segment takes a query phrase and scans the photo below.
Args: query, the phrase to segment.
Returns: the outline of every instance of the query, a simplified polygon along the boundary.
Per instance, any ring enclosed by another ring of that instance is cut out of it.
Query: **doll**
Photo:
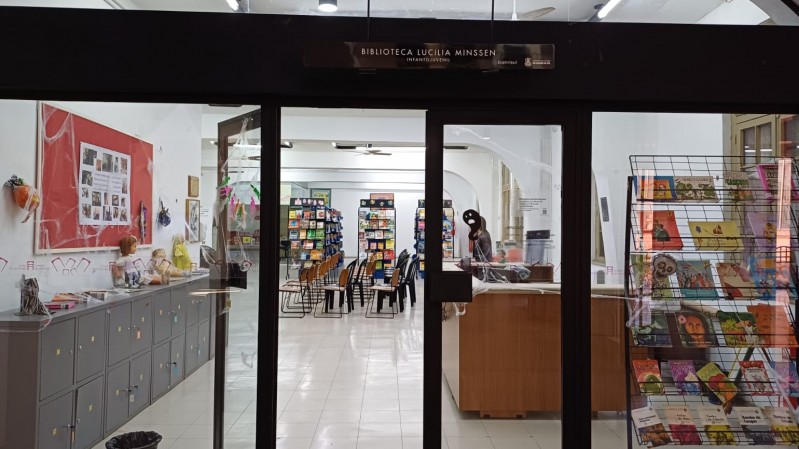
[[[116,262],[113,273],[114,277],[114,286],[119,287],[128,287],[135,288],[139,287],[141,276],[134,263],[137,249],[138,241],[135,236],[129,235],[122,238],[120,242],[120,248],[121,256]]]
[[[180,277],[187,276],[189,272],[178,268],[172,265],[173,264],[166,259],[166,251],[162,248],[153,250],[151,263],[153,268],[158,274],[162,276],[166,275],[170,277]]]
[[[180,234],[176,234],[173,238],[173,263],[176,268],[190,271],[192,267],[192,261],[185,243],[185,237]]]

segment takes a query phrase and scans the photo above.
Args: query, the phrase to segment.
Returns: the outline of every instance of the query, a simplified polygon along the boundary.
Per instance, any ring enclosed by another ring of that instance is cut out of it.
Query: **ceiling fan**
[[[362,145],[345,145],[334,143],[333,145],[336,149],[349,151],[352,152],[357,153],[356,156],[364,155],[369,156],[389,156],[393,154],[391,153],[385,152],[380,148],[373,147],[373,145],[369,143]]]
[[[520,20],[535,20],[545,15],[550,13],[556,9],[555,7],[546,7],[533,10],[521,14],[517,14],[516,0],[513,0],[513,6],[511,20],[515,21]]]

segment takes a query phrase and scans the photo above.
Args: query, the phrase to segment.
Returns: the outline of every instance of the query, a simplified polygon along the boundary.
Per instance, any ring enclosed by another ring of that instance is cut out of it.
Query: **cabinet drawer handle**
[[[78,348],[79,351],[82,351],[83,349],[82,345],[79,345]]]
[[[72,349],[69,350],[69,355],[74,355],[74,350]]]

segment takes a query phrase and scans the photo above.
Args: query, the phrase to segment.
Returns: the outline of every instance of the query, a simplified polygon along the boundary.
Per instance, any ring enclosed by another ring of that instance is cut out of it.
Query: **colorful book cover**
[[[769,363],[779,388],[779,393],[794,397],[799,397],[799,374],[797,371],[794,361],[773,361]]]
[[[712,264],[708,261],[682,261],[678,265],[676,276],[681,293],[683,297],[691,299],[716,299],[718,296],[712,274]]]
[[[771,423],[771,428],[777,438],[784,443],[794,445],[799,444],[799,428],[793,414],[789,408],[785,407],[780,407],[766,406],[763,411]]]
[[[762,212],[748,212],[746,215],[757,247],[763,250],[774,251],[775,247],[777,232],[777,223],[775,214]]]
[[[695,243],[696,248],[700,250],[714,250],[725,251],[738,249],[743,247],[739,230],[735,222],[729,221],[689,221],[688,226]]]
[[[667,423],[673,439],[681,445],[701,445],[702,441],[690,410],[686,405],[668,405],[664,407]]]
[[[724,180],[726,193],[726,197],[734,201],[750,201],[754,199],[754,196],[750,184],[748,175],[746,172],[734,171],[724,171]]]
[[[763,342],[763,346],[780,347],[797,347],[797,342],[792,323],[787,314],[784,306],[772,306],[765,304],[759,304],[757,305],[747,306],[747,310],[754,315],[759,334]]]
[[[385,248],[388,249],[394,249],[395,244],[394,241],[395,240],[386,240],[385,243]]]
[[[741,361],[739,363],[742,375],[745,382],[744,391],[754,395],[772,395],[774,392],[763,361],[757,360]]]
[[[290,230],[289,233],[289,240],[297,240],[299,237],[299,232],[296,230]]]
[[[634,177],[634,182],[638,195],[638,199],[642,200],[665,201],[671,201],[675,199],[674,188],[674,176],[643,176],[641,177]]]
[[[316,230],[314,230],[310,229],[306,231],[306,238],[310,240],[315,239],[316,234]]]
[[[749,312],[722,311],[718,311],[716,315],[718,319],[727,346],[732,347],[755,347],[763,345],[763,341],[759,336],[755,316]]]
[[[324,229],[325,225],[324,221],[317,221],[316,224],[316,229]]]
[[[737,440],[731,429],[724,410],[721,406],[698,406],[697,411],[707,437],[711,445],[733,445],[737,444]]]
[[[725,295],[728,300],[743,299],[752,299],[756,298],[756,291],[754,288],[754,283],[747,267],[743,265],[735,263],[718,263],[716,267],[720,283]]]
[[[697,375],[693,360],[669,360],[669,365],[673,380],[677,388],[680,395],[700,395],[701,391],[700,380]]]
[[[736,407],[733,409],[736,414],[745,437],[751,440],[753,444],[768,445],[772,445],[776,443],[775,437],[771,430],[771,424],[769,420],[763,413],[759,407]]]
[[[630,258],[634,280],[633,281],[634,287],[642,293],[650,295],[653,300],[664,300],[673,299],[673,294],[668,276],[660,277],[655,278],[652,274],[653,267],[647,255],[639,254],[631,254]]]
[[[417,214],[419,219],[425,219],[425,209],[423,208],[421,208],[417,210]]]
[[[384,231],[380,230],[374,232],[374,238],[377,239],[383,239],[384,237]]]
[[[757,170],[761,185],[765,193],[766,199],[774,199],[779,185],[778,164],[758,164]],[[790,186],[793,200],[799,200],[799,193],[797,191],[792,179],[791,180],[791,186]],[[793,176],[791,174],[792,170],[789,169],[789,176]]]
[[[640,346],[655,347],[671,347],[672,343],[666,316],[663,312],[652,312],[650,321],[648,325],[644,325],[632,327],[633,339],[636,344]]]
[[[749,268],[752,277],[757,299],[768,300],[772,300],[776,299],[777,291],[777,280],[776,259],[771,255],[766,255],[760,256],[754,255],[749,257]]]
[[[395,210],[393,209],[387,209],[386,212],[386,216],[388,219],[392,219],[395,218]]]
[[[718,198],[715,189],[713,178],[712,176],[675,176],[674,179],[676,200],[681,201],[717,202]]]
[[[738,392],[738,390],[734,383],[724,374],[714,362],[711,362],[696,372],[698,376],[708,387],[723,403],[727,403],[735,397]]]
[[[641,394],[648,395],[660,395],[664,394],[664,385],[662,381],[658,360],[632,360],[633,367]]]
[[[297,217],[296,210],[291,209],[289,210],[288,211],[288,218],[291,219],[296,219]]]
[[[652,447],[656,447],[666,445],[672,442],[659,417],[653,407],[649,406],[642,408],[631,410],[631,417],[636,429],[644,444]]]
[[[325,209],[317,209],[316,212],[316,219],[319,220],[325,220],[326,218],[326,216]]]
[[[291,219],[288,223],[288,228],[299,228],[299,221],[295,219]]]
[[[678,230],[674,211],[668,210],[660,210],[656,211],[641,211],[639,216],[641,225],[642,248],[645,250],[679,250],[683,248],[683,244]]]
[[[684,347],[691,347],[704,348],[718,346],[718,342],[712,326],[712,322],[706,314],[691,310],[681,310],[675,314],[675,317],[681,342]]]
[[[305,229],[300,229],[299,234],[299,239],[306,239],[307,234],[307,230]]]
[[[303,218],[307,220],[313,218],[313,211],[309,210],[304,210],[303,213]]]

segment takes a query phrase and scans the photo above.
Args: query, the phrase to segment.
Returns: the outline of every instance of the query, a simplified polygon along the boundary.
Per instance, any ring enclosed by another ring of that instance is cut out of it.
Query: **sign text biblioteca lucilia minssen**
[[[461,69],[484,70],[546,70],[554,68],[554,44],[459,44],[437,43],[411,44],[355,42],[316,42],[307,44],[304,53],[304,66],[311,68],[399,69]]]

